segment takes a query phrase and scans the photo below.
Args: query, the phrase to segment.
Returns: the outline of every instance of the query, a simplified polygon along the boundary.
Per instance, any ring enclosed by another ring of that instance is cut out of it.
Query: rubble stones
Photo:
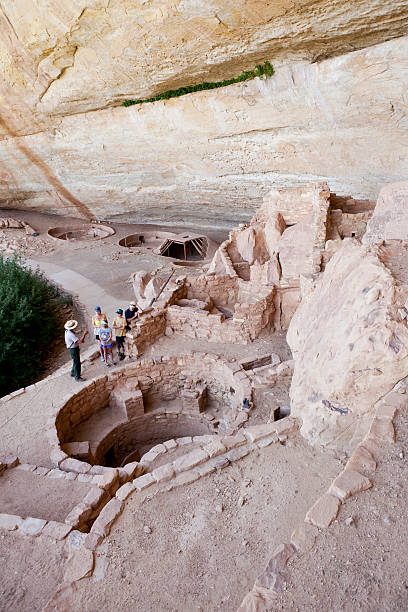
[[[102,475],[98,477],[98,487],[104,490],[108,491],[112,491],[119,482],[119,473],[117,468],[112,468],[107,471]]]
[[[58,541],[62,540],[69,534],[72,529],[72,526],[54,521],[49,521],[45,526],[42,532],[42,534],[54,540]]]
[[[15,530],[20,527],[23,523],[23,519],[18,516],[8,514],[0,513],[0,529],[5,529],[11,531]]]
[[[47,521],[42,519],[37,518],[27,517],[19,527],[20,531],[26,535],[35,536],[39,536],[42,531]]]
[[[95,509],[106,503],[109,499],[109,494],[104,490],[97,487],[93,487],[86,495],[83,501],[85,505],[94,509]]]
[[[61,470],[67,471],[71,471],[75,472],[79,474],[84,474],[88,473],[91,468],[90,464],[71,458],[67,458],[61,462],[59,466]]]
[[[93,551],[100,545],[103,540],[103,536],[100,534],[95,532],[91,532],[86,535],[83,546],[87,549]]]
[[[368,489],[372,486],[371,481],[360,473],[350,469],[346,469],[333,481],[328,492],[337,497],[342,501],[355,494]]]
[[[65,519],[65,523],[73,527],[80,527],[85,524],[90,517],[92,513],[92,508],[85,503],[81,502],[75,506],[69,513]]]
[[[340,506],[340,502],[338,498],[326,493],[316,501],[314,505],[310,508],[306,514],[305,521],[323,529],[327,528],[337,517]]]
[[[152,475],[156,482],[161,482],[170,480],[174,475],[175,474],[173,465],[170,463],[168,463],[153,470]]]
[[[83,547],[75,551],[67,563],[64,575],[64,581],[68,583],[74,582],[91,574],[94,567],[94,553],[86,548]]]
[[[104,507],[96,520],[92,526],[91,533],[99,533],[100,535],[105,536],[109,534],[111,526],[121,511],[123,506],[123,502],[118,499],[114,498]]]
[[[204,445],[203,449],[207,455],[211,458],[219,455],[224,453],[226,450],[226,448],[222,442],[217,438],[216,438],[209,443],[205,445]]]
[[[143,490],[153,484],[155,481],[152,475],[153,474],[148,473],[147,474],[140,476],[133,481],[134,486],[135,485],[136,489],[140,491]]]
[[[174,470],[178,473],[188,470],[202,463],[208,459],[208,456],[206,452],[200,449],[197,449],[178,458],[173,462]]]
[[[117,490],[115,495],[117,499],[121,500],[119,501],[124,501],[130,496],[132,492],[136,490],[136,487],[133,482],[128,482],[123,485]]]
[[[360,444],[354,452],[347,464],[347,468],[358,472],[373,471],[376,469],[376,462],[373,456],[369,450],[365,448],[363,444]]]

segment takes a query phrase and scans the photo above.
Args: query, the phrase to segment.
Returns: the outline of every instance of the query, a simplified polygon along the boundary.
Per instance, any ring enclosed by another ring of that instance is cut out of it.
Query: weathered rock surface
[[[13,116],[0,108],[6,139],[0,143],[0,202],[6,205],[102,218],[125,214],[127,219],[148,220],[175,224],[198,220],[204,225],[235,225],[240,219],[247,220],[271,188],[298,185],[326,178],[332,192],[375,200],[382,184],[407,178],[404,109],[408,78],[408,37],[399,39],[314,64],[300,63],[279,67],[272,79],[249,82],[160,102],[127,108],[121,107],[44,120],[33,113],[29,90],[29,71],[24,69],[27,53],[18,70],[9,54],[10,76],[19,94],[13,103]],[[84,58],[95,50],[79,47],[75,54],[75,67],[66,69],[52,85],[43,99],[43,105],[51,97],[61,112],[73,112],[79,108],[70,105],[69,96],[83,100],[98,94],[114,99],[115,95],[95,81]],[[29,24],[23,18],[15,27],[28,33],[33,55],[44,52],[31,30],[40,29],[45,38],[44,47],[51,48],[46,34],[21,1],[15,4],[17,13],[30,15]],[[359,21],[367,25],[382,8],[378,2]],[[31,135],[21,138],[11,137],[19,128],[19,115]],[[342,31],[343,24],[358,6],[346,6],[337,27]],[[78,73],[83,65],[90,90]],[[90,16],[90,9],[85,11],[79,31]],[[16,36],[8,25],[9,32],[1,44]],[[128,97],[133,93],[122,86],[120,95]],[[327,40],[335,35],[325,23]],[[295,46],[304,48],[300,34]],[[107,78],[110,71],[105,68],[100,72]],[[52,51],[42,61],[51,61]],[[250,15],[249,5],[242,13]],[[131,83],[131,75],[127,71],[126,78]],[[11,100],[4,91],[3,99]]]
[[[204,81],[219,80],[233,76],[261,61],[272,57],[277,62],[299,59],[310,61],[347,52],[403,35],[407,32],[408,8],[404,0],[359,0],[351,4],[340,0],[319,0],[308,4],[300,0],[279,0],[269,4],[255,0],[226,3],[221,0],[186,2],[123,0],[62,0],[39,3],[35,0],[15,0],[3,3],[0,15],[0,73],[3,78],[0,94],[12,116],[19,111],[22,128],[35,125],[31,117],[34,112],[40,120],[49,114],[64,115],[101,108],[124,99],[147,97],[161,91]]]
[[[367,229],[364,238],[364,242],[369,243],[379,242],[383,240],[408,240],[408,220],[407,216],[408,200],[408,182],[401,182],[388,184],[381,189],[373,215],[367,225]]]
[[[405,302],[408,286],[398,286],[394,278],[378,258],[376,247],[364,247],[347,238],[340,249],[333,257],[315,286],[303,299],[290,324],[287,337],[295,358],[295,365],[291,388],[292,415],[303,418],[302,433],[313,442],[343,444],[352,443],[353,435],[358,435],[356,417],[374,414],[374,404],[408,372],[408,329],[398,314],[398,308]]]

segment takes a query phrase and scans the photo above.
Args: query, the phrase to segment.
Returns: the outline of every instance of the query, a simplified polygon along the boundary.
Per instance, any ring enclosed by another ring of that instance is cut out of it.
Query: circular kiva
[[[152,249],[153,253],[185,262],[198,262],[206,259],[209,249],[209,241],[207,237],[202,235],[189,233],[177,234],[166,232],[141,232],[127,236],[119,240],[119,245],[128,248],[142,246],[148,249]]]
[[[65,398],[56,415],[55,425],[58,442],[53,448],[54,454],[63,451],[66,455],[93,465],[120,467],[129,455],[134,460],[139,459],[155,445],[176,438],[218,433],[232,433],[248,419],[248,407],[251,403],[252,391],[251,382],[239,364],[225,361],[218,357],[199,353],[192,353],[176,357],[165,357],[128,364],[105,376],[90,381],[77,393]]]
[[[115,230],[110,226],[98,224],[83,224],[79,225],[76,225],[52,228],[48,230],[48,235],[54,239],[70,241],[85,241],[100,240],[112,235],[115,234]]]

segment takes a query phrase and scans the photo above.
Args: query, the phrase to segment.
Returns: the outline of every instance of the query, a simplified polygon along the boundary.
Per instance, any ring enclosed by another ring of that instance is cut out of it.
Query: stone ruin
[[[373,486],[367,472],[376,468],[375,451],[387,441],[394,441],[393,417],[406,403],[404,394],[408,389],[408,239],[406,213],[408,190],[406,183],[384,187],[377,203],[340,198],[330,192],[325,182],[271,192],[250,222],[236,227],[218,248],[204,274],[163,278],[141,270],[130,277],[141,314],[126,336],[127,363],[105,376],[97,376],[54,406],[47,431],[52,469],[23,463],[12,457],[0,462],[0,472],[22,469],[44,478],[55,478],[75,486],[76,499],[84,490],[84,497],[68,510],[63,522],[0,514],[0,527],[30,536],[45,535],[59,541],[73,531],[83,535],[80,550],[92,558],[131,495],[154,486],[170,489],[191,483],[272,444],[285,444],[300,431],[310,443],[350,457],[345,467],[305,515],[305,524],[324,529],[330,526],[347,498]],[[248,358],[227,358],[208,352],[185,352],[170,356],[142,357],[159,338],[206,342],[240,348],[270,337],[276,332],[285,332],[294,359],[284,361],[270,353]],[[281,546],[241,605],[240,611],[258,610],[265,597],[276,596],[274,581],[297,550],[303,532],[295,532],[290,542]],[[277,406],[272,390],[280,385],[290,389],[290,406]]]
[[[142,353],[146,343],[162,335],[177,335],[220,343],[247,344],[258,338],[265,337],[274,331],[286,330],[301,300],[302,288],[323,271],[344,240],[350,237],[361,239],[373,211],[374,203],[338,198],[330,192],[326,183],[314,183],[303,187],[274,191],[265,198],[264,202],[249,224],[242,224],[231,232],[228,240],[222,243],[215,253],[206,273],[198,277],[179,276],[166,281],[142,271],[135,273],[132,279],[136,300],[142,309],[148,311],[132,328],[126,339],[127,355],[135,357]]]

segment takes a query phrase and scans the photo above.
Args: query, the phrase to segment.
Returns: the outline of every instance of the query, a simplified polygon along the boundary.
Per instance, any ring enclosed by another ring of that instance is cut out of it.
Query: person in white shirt
[[[65,340],[66,346],[70,353],[73,363],[70,375],[75,378],[76,381],[80,382],[84,380],[81,376],[81,368],[80,353],[79,344],[83,343],[88,332],[86,329],[79,339],[72,331],[77,327],[78,323],[76,320],[69,320],[64,324],[65,332]]]

